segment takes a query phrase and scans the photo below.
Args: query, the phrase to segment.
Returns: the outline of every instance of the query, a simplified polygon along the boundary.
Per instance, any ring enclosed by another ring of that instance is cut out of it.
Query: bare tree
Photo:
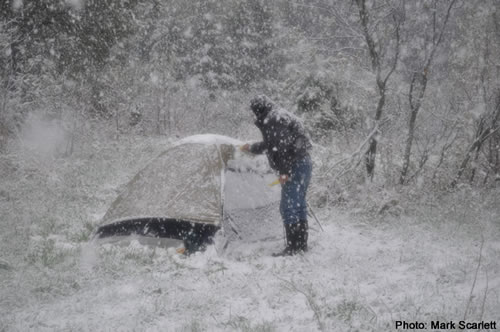
[[[493,173],[495,181],[500,181],[500,134],[498,131],[490,138],[486,159],[487,157],[487,171],[483,181],[484,184],[486,184],[490,173]],[[492,15],[493,27],[493,44],[497,46],[496,50],[498,51],[498,45],[500,45],[500,19],[498,12],[500,9],[500,5],[496,2],[496,11],[494,11]],[[492,72],[496,80],[495,79],[494,87],[496,95],[496,106],[497,112],[500,107],[500,62],[498,61],[498,57],[493,57],[492,61],[495,61],[494,65],[497,70]],[[494,49],[491,53],[496,54]]]
[[[371,16],[366,0],[356,0],[363,35],[368,49],[371,62],[371,66],[376,75],[376,85],[378,93],[378,100],[374,115],[375,129],[381,119],[386,101],[387,89],[387,84],[391,76],[394,72],[398,64],[401,40],[400,39],[400,32],[401,26],[404,21],[404,6],[397,7],[393,6],[388,6],[379,10],[386,10],[383,16],[387,16],[391,17],[393,25],[393,29],[388,33],[392,34],[392,42],[395,52],[391,54],[387,52],[389,47],[380,40],[375,39],[373,28],[377,25],[377,22],[371,23]],[[370,139],[368,150],[365,154],[365,164],[368,176],[373,180],[377,148],[377,138],[374,134]]]
[[[17,93],[15,88],[17,81],[15,80],[14,69],[14,59],[12,55],[12,44],[14,43],[15,37],[11,26],[11,22],[2,22],[0,19],[0,153],[6,144],[11,128],[12,112],[9,108],[9,103]]]
[[[497,57],[492,55],[498,53],[498,41],[500,41],[500,32],[497,14],[493,11],[493,13],[485,22],[482,41],[476,45],[482,53],[482,56],[477,57],[480,70],[478,71],[474,89],[479,99],[468,97],[473,104],[483,104],[475,107],[480,111],[475,113],[477,117],[474,123],[474,131],[473,140],[467,148],[465,154],[453,179],[450,183],[451,187],[455,187],[467,169],[470,162],[470,174],[468,180],[473,183],[480,166],[485,167],[479,170],[486,173],[483,184],[487,182],[488,175],[492,170],[497,176],[498,168],[498,142],[500,131],[500,93],[498,63]],[[487,141],[489,141],[489,150],[483,151],[485,146]],[[490,8],[494,10],[496,3],[490,3]],[[484,154],[484,159],[480,157]]]
[[[491,112],[483,114],[480,118],[477,123],[473,142],[469,146],[461,163],[455,177],[451,183],[451,187],[455,187],[463,174],[470,160],[474,155],[474,160],[477,160],[484,143],[495,134],[497,134],[500,129],[499,123],[500,117],[500,93],[497,98],[495,107]],[[475,172],[473,167],[473,171],[471,175],[471,180],[473,180],[474,174]]]
[[[399,182],[404,185],[407,180],[407,176],[410,163],[412,145],[414,140],[417,115],[420,110],[427,86],[429,75],[436,52],[443,39],[443,35],[449,19],[451,15],[452,9],[457,0],[451,0],[448,5],[446,11],[440,30],[437,33],[438,29],[437,8],[438,0],[434,0],[434,5],[432,17],[432,27],[433,31],[430,42],[431,48],[429,55],[425,58],[421,67],[412,73],[408,96],[410,109],[410,116],[408,124],[408,135],[407,137],[403,160],[403,165]]]

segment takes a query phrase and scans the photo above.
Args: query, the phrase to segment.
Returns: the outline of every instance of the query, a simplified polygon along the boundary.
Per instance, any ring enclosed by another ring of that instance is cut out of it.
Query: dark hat
[[[273,103],[270,98],[264,95],[259,95],[255,97],[250,101],[250,107],[251,109],[257,117],[263,117],[267,115],[272,109],[273,107]]]

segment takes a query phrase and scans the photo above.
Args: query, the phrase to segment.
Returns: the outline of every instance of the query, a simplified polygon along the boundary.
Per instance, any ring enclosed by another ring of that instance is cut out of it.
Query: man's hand
[[[279,180],[281,185],[283,185],[289,180],[289,176],[285,174],[281,174],[283,175],[280,175]]]
[[[241,146],[240,145],[240,150],[246,152],[250,152],[250,145],[251,144],[247,143],[245,144]]]

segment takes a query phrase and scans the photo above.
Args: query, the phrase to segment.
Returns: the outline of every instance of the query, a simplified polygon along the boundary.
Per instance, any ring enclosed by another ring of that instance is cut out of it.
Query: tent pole
[[[308,201],[306,201],[307,205],[308,208],[311,214],[314,218],[316,222],[317,222],[319,226],[323,233],[324,231],[324,230],[320,222],[316,216],[311,206]]]

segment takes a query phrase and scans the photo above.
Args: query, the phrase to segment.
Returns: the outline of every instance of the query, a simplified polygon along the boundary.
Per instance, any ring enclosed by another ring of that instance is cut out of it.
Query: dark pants
[[[302,220],[307,220],[307,212],[306,193],[310,182],[312,170],[312,163],[309,155],[302,159],[298,160],[292,168],[292,173],[289,179],[282,187],[281,194],[280,211],[284,224],[295,224]]]

